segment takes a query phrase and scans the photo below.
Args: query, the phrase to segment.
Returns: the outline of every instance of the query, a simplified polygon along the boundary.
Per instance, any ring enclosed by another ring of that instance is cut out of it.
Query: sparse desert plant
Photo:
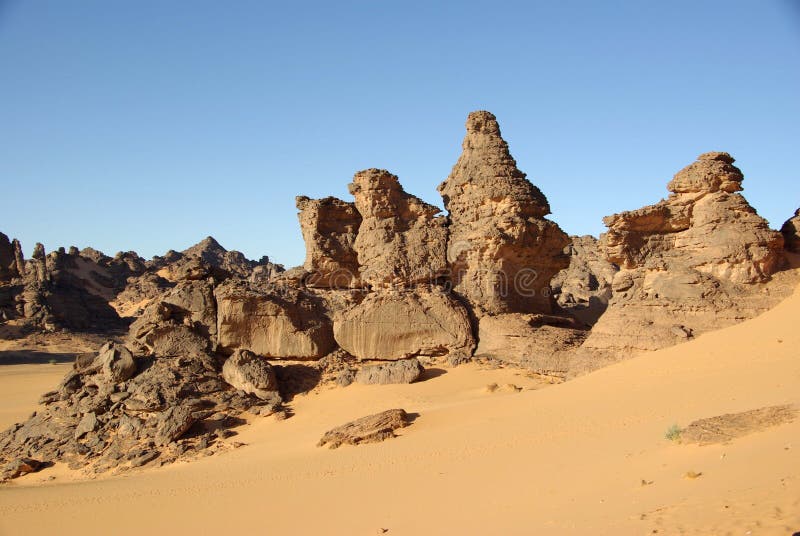
[[[57,364],[57,360],[55,359],[51,359],[47,362],[52,365],[56,365]]]
[[[664,437],[668,440],[674,442],[679,440],[681,435],[682,429],[676,424],[672,424],[667,430]]]

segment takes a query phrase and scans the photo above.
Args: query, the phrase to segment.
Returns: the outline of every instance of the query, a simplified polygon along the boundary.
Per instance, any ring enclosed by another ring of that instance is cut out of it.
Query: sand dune
[[[757,319],[703,336],[692,342],[638,357],[564,384],[547,386],[512,369],[482,370],[476,365],[461,366],[416,384],[392,386],[349,386],[294,399],[295,416],[288,420],[258,419],[232,439],[247,445],[222,454],[129,476],[76,482],[67,470],[56,467],[0,487],[0,534],[278,533],[283,534],[521,534],[761,534],[790,534],[800,530],[800,420],[755,433],[726,444],[703,446],[675,444],[663,438],[670,424],[688,425],[692,420],[779,404],[800,405],[800,331],[795,328],[800,308],[800,291]],[[330,450],[314,447],[323,431],[354,418],[396,406],[421,415],[396,438],[382,443]],[[61,365],[11,365],[0,367],[0,403],[2,424],[23,417],[34,408],[36,397],[64,373]],[[492,382],[522,386],[522,392],[501,389],[491,393],[484,388]]]

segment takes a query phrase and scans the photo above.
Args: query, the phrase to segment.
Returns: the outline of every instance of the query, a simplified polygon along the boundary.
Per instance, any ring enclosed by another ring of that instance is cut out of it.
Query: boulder
[[[307,286],[321,288],[350,288],[358,286],[360,282],[358,258],[355,249],[355,242],[362,219],[354,204],[332,197],[313,199],[299,195],[296,199],[296,206],[300,211],[298,215],[303,236],[306,246],[306,255],[304,267],[308,274],[304,281]]]
[[[563,252],[569,237],[554,223],[544,218],[551,211],[546,197],[517,167],[501,134],[495,116],[485,110],[469,114],[462,153],[447,179],[438,187],[450,218],[447,258],[454,290],[468,300],[477,315],[515,312],[528,313],[551,313],[550,280],[555,274],[568,266],[569,260]]]
[[[135,375],[137,368],[136,363],[130,351],[124,345],[109,342],[100,349],[95,361],[105,377],[112,383],[120,383],[126,381]]]
[[[447,238],[446,219],[439,215],[439,209],[404,191],[396,176],[385,170],[369,169],[355,174],[349,190],[355,199],[355,205],[362,218],[354,244],[360,267],[362,282],[375,288],[430,283],[447,272],[445,249]]]
[[[263,400],[271,400],[277,396],[278,386],[274,370],[267,361],[248,350],[238,349],[225,361],[222,370],[222,377],[229,384],[237,389],[253,395]]]
[[[258,355],[271,358],[317,359],[329,353],[335,346],[331,323],[326,314],[324,302],[313,294],[290,287],[277,287],[237,281],[232,281],[217,287],[215,294],[218,308],[217,321],[218,342],[221,349],[230,352],[238,348],[247,349]]]
[[[158,418],[157,428],[155,438],[155,442],[157,446],[164,446],[175,441],[188,431],[196,421],[192,408],[185,406],[172,406],[163,411]]]
[[[0,475],[0,479],[4,480],[17,478],[26,474],[35,472],[41,469],[44,465],[41,461],[31,458],[24,457],[12,461],[7,464]]]
[[[395,430],[405,427],[410,423],[409,415],[402,409],[391,409],[375,414],[360,418],[328,431],[322,437],[316,446],[321,447],[327,445],[331,450],[345,444],[354,445],[365,443],[379,442],[391,438],[396,437]]]
[[[425,370],[416,358],[409,358],[396,361],[367,365],[358,370],[355,376],[355,381],[362,384],[408,384],[417,380]]]
[[[781,232],[784,238],[786,251],[787,250],[793,253],[800,253],[800,208],[795,213],[793,217],[786,221],[781,228]]]
[[[475,345],[468,313],[464,306],[447,293],[436,287],[418,287],[412,290],[385,290],[368,294],[363,301],[338,315],[334,322],[334,336],[339,346],[350,354],[362,360],[396,360],[419,356],[471,356]]]

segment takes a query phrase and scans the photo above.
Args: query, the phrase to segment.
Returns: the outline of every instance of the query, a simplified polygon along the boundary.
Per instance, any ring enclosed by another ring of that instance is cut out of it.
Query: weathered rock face
[[[396,360],[419,356],[447,356],[451,358],[471,356],[475,343],[467,311],[465,307],[442,289],[435,287],[419,287],[408,291],[382,291],[368,294],[363,301],[338,315],[334,322],[334,335],[339,346],[352,355],[363,360]]]
[[[0,232],[0,282],[7,282],[14,278],[22,277],[18,266],[17,255],[19,244],[16,240],[14,242],[10,241],[6,235]]]
[[[306,256],[304,267],[308,274],[305,280],[306,286],[321,288],[351,288],[360,284],[358,257],[355,248],[355,242],[362,219],[354,204],[331,197],[320,199],[311,199],[300,195],[296,200],[301,229],[306,246]]]
[[[190,280],[181,282],[158,299],[147,306],[143,314],[132,323],[129,330],[129,340],[134,347],[142,346],[157,356],[195,356],[202,355],[213,349],[217,327],[216,305],[213,294],[213,283],[209,281],[194,281]]]
[[[217,303],[217,333],[219,348],[228,351],[240,348],[249,350],[261,356],[273,358],[308,359],[320,358],[333,350],[335,346],[331,323],[326,314],[324,302],[312,294],[288,287],[276,287],[238,281],[230,281],[218,287],[215,292]]]
[[[667,186],[673,193],[663,202],[637,210],[613,215],[603,220],[610,230],[602,236],[600,245],[610,261],[625,269],[643,268],[647,269],[670,268],[674,265],[695,270],[737,283],[753,283],[765,280],[781,266],[783,240],[780,234],[770,229],[768,225],[737,191],[741,190],[742,174],[733,164],[734,160],[728,153],[713,152],[701,155],[696,162],[681,170]]]
[[[789,251],[795,253],[800,253],[800,208],[795,213],[794,217],[787,220],[781,228],[781,232],[784,238],[785,244],[785,248]]]
[[[570,236],[571,242],[567,249],[570,260],[569,267],[558,273],[551,281],[551,288],[558,305],[588,325],[593,325],[605,310],[612,293],[611,285],[614,276],[619,269],[605,258],[598,249],[598,241],[593,236]]]
[[[478,335],[479,343],[475,353],[476,357],[487,357],[521,366],[538,374],[550,377],[562,379],[567,377],[571,369],[571,356],[585,340],[589,332],[578,327],[572,319],[535,314],[510,313],[498,315],[487,315],[480,318]]]
[[[739,193],[743,177],[728,153],[705,153],[693,164],[680,171],[669,185],[672,195],[655,205],[605,218],[609,231],[601,237],[599,246],[609,259],[623,268],[614,276],[612,283],[613,296],[608,309],[593,328],[581,351],[586,360],[582,367],[591,369],[641,351],[654,350],[679,343],[707,331],[718,329],[755,316],[767,310],[792,291],[794,283],[777,275],[769,285],[762,284],[779,268],[782,259],[783,238],[762,220]]]
[[[355,205],[363,219],[354,243],[363,282],[375,288],[431,282],[446,272],[446,253],[447,232],[445,217],[438,216],[440,210],[405,192],[400,185],[396,176],[384,170],[369,169],[355,174],[349,189],[355,200]]]
[[[496,119],[490,112],[480,111],[469,114],[467,122],[467,134],[463,143],[463,152],[450,175],[438,188],[450,216],[448,258],[454,290],[469,300],[478,314],[486,313],[531,312],[550,313],[552,306],[549,283],[552,277],[567,266],[569,261],[562,251],[568,243],[568,237],[556,224],[543,218],[551,212],[547,199],[517,167],[500,132]]]

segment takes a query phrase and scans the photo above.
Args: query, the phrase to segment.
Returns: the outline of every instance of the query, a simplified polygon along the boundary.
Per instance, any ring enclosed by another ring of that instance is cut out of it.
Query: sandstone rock
[[[385,170],[369,169],[355,174],[349,189],[355,200],[355,206],[363,219],[354,243],[363,282],[376,288],[432,282],[446,272],[446,243],[447,239],[446,218],[439,216],[440,210],[405,192],[400,185],[397,177]]]
[[[728,153],[707,153],[678,173],[669,185],[672,193],[667,199],[648,207],[607,217],[604,221],[610,230],[600,238],[599,247],[609,260],[622,268],[612,279],[613,295],[607,310],[594,327],[579,353],[577,368],[589,370],[642,351],[654,350],[679,343],[708,331],[721,328],[758,315],[791,293],[794,283],[784,276],[766,284],[782,263],[782,236],[771,229],[739,193],[743,177]]]
[[[125,346],[109,342],[101,348],[96,360],[99,364],[103,374],[107,378],[113,383],[119,383],[127,380],[135,375],[137,368],[132,354]]]
[[[800,253],[800,209],[798,209],[793,217],[786,221],[781,228],[781,232],[784,238],[785,244],[785,248],[789,251],[795,253]]]
[[[84,414],[77,426],[74,435],[75,439],[80,439],[85,435],[95,430],[98,424],[97,415],[93,412],[89,412]]]
[[[360,281],[358,259],[355,249],[356,238],[362,219],[354,204],[331,197],[320,199],[311,199],[300,195],[296,200],[301,229],[306,246],[306,256],[304,267],[308,274],[306,286],[323,288],[349,288],[358,286]]]
[[[237,349],[225,362],[222,369],[222,376],[226,382],[235,388],[254,395],[263,400],[270,400],[277,395],[278,388],[276,376],[270,364],[264,359],[247,350]]]
[[[726,153],[707,153],[699,156],[697,161],[676,174],[668,187],[673,193],[660,203],[637,210],[613,215],[603,220],[610,230],[601,237],[600,246],[610,261],[625,269],[643,268],[648,269],[670,268],[674,265],[695,270],[737,283],[752,283],[764,281],[780,267],[782,261],[781,250],[783,241],[780,234],[770,229],[768,225],[737,191],[741,190],[742,174],[733,164],[733,158]]]
[[[276,287],[233,281],[217,287],[215,294],[218,308],[217,325],[218,342],[222,349],[229,351],[239,348],[250,350],[258,355],[271,358],[317,359],[327,354],[335,347],[331,324],[326,315],[323,301],[312,294],[289,287]]]
[[[370,365],[366,365],[357,372],[355,376],[355,381],[362,384],[407,384],[416,381],[425,370],[416,358],[402,359],[397,361]]]
[[[517,312],[551,312],[550,280],[559,271],[567,267],[569,261],[562,251],[568,243],[568,237],[556,224],[543,218],[551,212],[546,198],[517,167],[500,132],[495,116],[487,111],[472,112],[467,119],[467,134],[463,143],[463,152],[448,178],[438,188],[450,217],[447,258],[450,264],[450,275],[455,291],[467,298],[478,314]]]
[[[36,459],[28,458],[20,458],[8,463],[3,469],[3,471],[0,477],[4,480],[17,478],[25,474],[36,472],[41,469],[44,464]]]
[[[5,234],[0,231],[0,282],[10,281],[11,279],[21,277],[21,275],[17,265],[17,259],[15,255],[15,247]]]
[[[393,431],[407,426],[410,421],[408,414],[402,409],[390,409],[380,413],[360,418],[329,431],[324,434],[316,446],[321,447],[327,445],[333,450],[344,444],[355,445],[364,443],[379,442],[389,438],[397,437]]]
[[[419,356],[471,355],[475,344],[467,309],[444,291],[436,287],[419,287],[409,291],[383,291],[370,293],[361,303],[340,314],[334,321],[334,335],[340,347],[352,355],[363,360],[396,360]]]
[[[619,269],[605,258],[598,249],[597,240],[593,236],[570,236],[571,243],[567,248],[570,257],[570,265],[555,276],[551,282],[551,289],[560,307],[588,325],[593,325],[605,310],[612,293],[612,281]]]
[[[163,446],[175,441],[188,431],[196,421],[191,408],[184,406],[173,406],[165,410],[159,417],[155,440],[157,446]]]

